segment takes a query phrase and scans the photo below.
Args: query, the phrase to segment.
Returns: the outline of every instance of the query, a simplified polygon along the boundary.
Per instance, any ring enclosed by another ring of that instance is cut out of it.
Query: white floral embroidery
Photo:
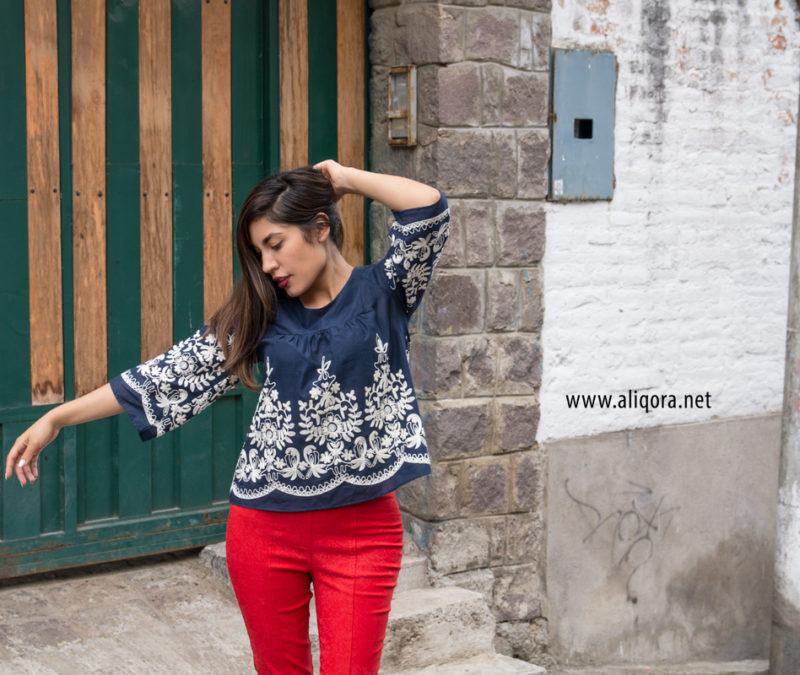
[[[404,293],[404,298],[409,314],[416,307],[426,287],[437,264],[449,233],[449,208],[435,217],[405,225],[395,222],[390,229],[390,250],[384,261],[384,268],[391,288],[395,289],[399,283]],[[428,234],[421,235],[422,231]]]
[[[265,362],[265,379],[247,437],[250,441],[249,448],[242,449],[234,474],[235,480],[255,483],[262,480],[268,473],[286,469],[285,459],[277,457],[277,452],[284,449],[295,435],[291,412],[291,403],[279,401],[275,383],[270,380],[273,371],[268,357]]]
[[[189,337],[172,347],[165,353],[121,374],[123,381],[140,395],[144,412],[149,424],[155,428],[156,435],[160,436],[184,423],[188,418],[200,412],[226,392],[234,387],[238,379],[220,368],[225,359],[220,346],[213,333],[203,334],[204,329],[200,329]],[[190,397],[190,393],[198,395]]]
[[[351,443],[361,428],[362,420],[355,393],[351,391],[346,393],[341,392],[341,388],[335,377],[329,374],[330,361],[323,356],[321,366],[317,371],[319,376],[309,392],[309,401],[299,401],[300,422],[301,434],[306,437],[306,441],[326,447],[332,454],[337,459],[343,452],[345,443]]]
[[[404,462],[429,464],[421,418],[414,411],[414,394],[401,369],[392,373],[388,356],[389,344],[376,335],[373,381],[364,391],[364,412],[360,408],[355,391],[343,391],[335,375],[331,374],[331,361],[323,356],[307,400],[298,402],[299,434],[307,441],[302,452],[290,444],[297,434],[291,418],[291,403],[280,401],[275,384],[269,379],[272,371],[267,360],[266,380],[248,438],[252,441],[240,454],[232,487],[233,494],[244,499],[256,499],[277,490],[286,494],[309,496],[322,494],[345,482],[357,485],[378,484],[398,471]],[[325,480],[313,485],[302,484],[312,478]],[[360,435],[365,423],[370,427],[369,436]]]

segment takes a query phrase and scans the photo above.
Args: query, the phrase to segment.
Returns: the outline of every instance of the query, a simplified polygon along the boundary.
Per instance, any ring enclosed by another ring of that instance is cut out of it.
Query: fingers
[[[38,454],[35,449],[29,444],[25,433],[17,439],[9,452],[6,464],[5,479],[11,478],[12,470],[23,487],[29,480],[32,484],[38,476],[38,469],[36,460]]]

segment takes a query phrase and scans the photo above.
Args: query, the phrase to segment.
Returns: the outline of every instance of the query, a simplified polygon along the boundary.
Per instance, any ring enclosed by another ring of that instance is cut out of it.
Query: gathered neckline
[[[361,266],[353,266],[353,267],[349,276],[345,283],[335,297],[328,303],[321,307],[311,308],[305,306],[299,298],[291,298],[295,301],[297,306],[310,315],[325,313],[327,311],[345,294],[354,278],[357,269],[361,269]]]

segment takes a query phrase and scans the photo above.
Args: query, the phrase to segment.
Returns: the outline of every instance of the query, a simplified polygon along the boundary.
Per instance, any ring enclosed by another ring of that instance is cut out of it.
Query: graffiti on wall
[[[626,576],[626,599],[633,604],[638,603],[638,594],[635,590],[636,575],[656,554],[658,544],[663,541],[675,513],[679,510],[680,506],[667,506],[665,496],[657,497],[651,487],[627,480],[627,489],[612,493],[612,506],[601,506],[598,499],[589,496],[580,498],[570,490],[569,479],[565,479],[564,488],[569,498],[575,503],[587,525],[587,531],[581,543],[586,543],[595,540],[605,542],[610,540],[610,553],[612,565]]]

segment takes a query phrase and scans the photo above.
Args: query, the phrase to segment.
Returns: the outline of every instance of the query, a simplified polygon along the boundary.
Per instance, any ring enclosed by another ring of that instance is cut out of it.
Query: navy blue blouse
[[[450,213],[443,194],[435,205],[394,212],[389,251],[381,262],[353,269],[348,282],[332,302],[319,309],[306,309],[299,300],[279,291],[276,315],[259,344],[259,359],[263,366],[264,381],[250,428],[236,465],[229,500],[241,506],[278,511],[298,511],[341,506],[379,497],[414,479],[430,473],[430,460],[408,364],[408,319],[421,301],[448,234]],[[224,357],[215,337],[203,328],[161,355],[113,378],[110,383],[114,394],[145,441],[175,429],[236,385],[236,378],[223,369]]]

